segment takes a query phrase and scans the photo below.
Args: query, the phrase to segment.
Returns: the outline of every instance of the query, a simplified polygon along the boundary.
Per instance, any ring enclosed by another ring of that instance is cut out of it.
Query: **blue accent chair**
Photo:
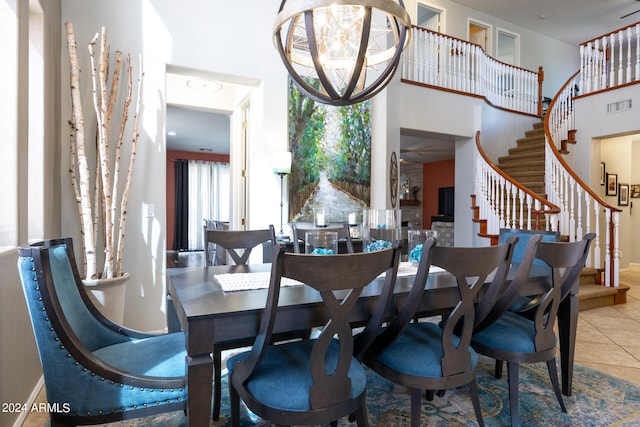
[[[258,334],[251,350],[231,357],[227,363],[229,375],[232,426],[239,426],[240,398],[254,414],[277,425],[315,425],[329,423],[335,425],[340,418],[353,415],[360,427],[368,426],[365,403],[366,391],[366,371],[353,355],[354,341],[349,316],[364,288],[381,274],[386,273],[380,296],[374,306],[388,308],[392,298],[400,255],[399,243],[392,248],[375,252],[331,255],[320,255],[285,253],[283,248],[274,248],[271,278],[265,311],[262,316]],[[317,337],[275,345],[271,344],[274,325],[277,321],[280,284],[283,277],[296,280],[308,287],[307,292],[317,292],[319,299],[314,315],[326,320]],[[377,331],[387,310],[376,310],[364,329]]]
[[[517,237],[518,239],[513,252],[512,263],[517,267],[522,261],[524,257],[527,244],[530,238],[537,235],[541,236],[541,241],[555,242],[560,241],[560,233],[557,231],[531,230],[521,229],[513,229],[501,228],[499,232],[498,245],[505,242],[510,238]],[[509,310],[517,311],[522,309],[532,303],[535,304],[536,298],[529,296],[520,296],[514,299],[512,306]],[[532,267],[539,270],[548,268],[547,264],[538,259],[534,259]]]
[[[552,242],[542,241],[542,235],[532,236],[527,243],[524,255],[516,274],[498,297],[491,309],[476,325],[473,335],[471,345],[479,353],[496,360],[495,377],[500,379],[502,372],[502,362],[507,361],[509,396],[512,426],[519,426],[518,386],[519,380],[519,363],[528,363],[546,362],[554,392],[563,412],[567,412],[562,397],[558,380],[555,356],[557,343],[554,326],[562,297],[562,289],[566,286],[573,286],[584,265],[585,254],[594,235],[590,233],[578,242]],[[530,280],[529,273],[535,258],[542,261],[549,267],[550,273],[546,278],[537,279],[546,290],[537,297],[528,318],[511,310],[514,301],[518,296],[520,287],[524,281]]]
[[[18,267],[42,366],[48,403],[57,405],[61,410],[50,414],[51,426],[98,424],[147,416],[161,413],[186,409],[185,338],[183,333],[151,335],[127,329],[111,322],[100,313],[90,300],[80,279],[75,261],[71,239],[56,239],[19,249]]]
[[[378,374],[391,381],[405,386],[411,390],[411,427],[421,426],[422,390],[427,390],[427,399],[433,398],[433,390],[439,390],[438,395],[442,396],[442,390],[468,385],[475,414],[479,425],[484,426],[476,380],[477,354],[470,345],[474,322],[474,304],[491,273],[496,272],[491,281],[501,287],[505,282],[509,268],[512,251],[512,243],[487,247],[462,248],[458,247],[437,247],[435,239],[429,239],[424,243],[418,270],[410,292],[399,312],[384,329],[373,335],[368,336],[364,333],[357,338],[356,356]],[[447,319],[439,324],[431,322],[412,322],[428,281],[455,280],[459,293],[459,299],[452,310],[447,313]],[[431,265],[445,269],[449,274],[441,276],[429,273]]]

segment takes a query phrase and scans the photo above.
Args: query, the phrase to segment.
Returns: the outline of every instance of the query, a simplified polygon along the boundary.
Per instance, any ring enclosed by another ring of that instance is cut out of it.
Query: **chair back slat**
[[[222,230],[218,229],[212,230],[205,230],[205,248],[208,248],[209,243],[216,245],[216,249],[215,260],[210,259],[209,250],[205,251],[206,255],[206,265],[215,265],[220,256],[217,252],[221,249],[225,251],[231,258],[236,265],[246,265],[248,262],[253,249],[262,243],[269,242],[276,246],[275,228],[271,225],[268,229],[252,230]]]

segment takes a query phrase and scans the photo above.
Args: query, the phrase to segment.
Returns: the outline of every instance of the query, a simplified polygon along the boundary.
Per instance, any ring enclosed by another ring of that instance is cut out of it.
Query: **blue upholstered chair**
[[[474,303],[490,274],[495,273],[492,280],[500,287],[504,284],[509,268],[512,247],[511,243],[496,246],[467,248],[435,246],[435,239],[429,239],[424,243],[417,274],[409,294],[396,317],[380,332],[372,336],[360,335],[356,343],[356,356],[378,374],[391,381],[405,386],[411,390],[411,427],[420,427],[422,390],[434,392],[469,384],[471,399],[479,425],[484,426],[476,381],[477,356],[470,344],[474,321]],[[411,322],[421,300],[427,281],[452,280],[451,274],[457,285],[460,297],[454,308],[448,313],[446,321],[439,324],[428,322]],[[432,265],[446,270],[449,274],[428,274]]]
[[[515,245],[511,263],[519,264],[523,259],[528,241],[533,236],[539,235],[541,237],[541,241],[555,242],[560,241],[560,233],[556,231],[530,230],[522,229],[511,229],[503,228],[499,230],[498,244],[505,243],[510,237],[517,237],[518,239]],[[546,264],[540,260],[535,260],[534,258],[533,265],[546,266]]]
[[[541,241],[555,242],[560,241],[560,233],[556,231],[533,230],[501,228],[499,232],[498,244],[506,242],[509,238],[516,237],[518,238],[514,248],[514,252],[512,258],[512,263],[516,264],[520,264],[524,257],[527,244],[529,240],[532,236],[540,236]],[[511,310],[516,311],[526,307],[534,298],[527,296],[520,296],[514,299]],[[537,268],[546,267],[546,264],[540,260],[534,258],[532,266]]]
[[[50,404],[57,404],[63,411],[50,413],[51,426],[96,424],[153,415],[153,414],[186,409],[185,338],[182,333],[158,335],[148,335],[116,325],[103,317],[89,299],[79,277],[73,251],[71,239],[58,239],[19,249],[18,267],[43,370],[47,399]]]
[[[554,330],[554,326],[564,287],[572,287],[584,265],[585,255],[594,234],[587,234],[584,239],[576,242],[545,242],[540,235],[532,236],[528,242],[518,272],[480,323],[476,325],[471,344],[477,352],[496,360],[496,379],[501,377],[503,360],[507,362],[510,409],[512,426],[519,426],[518,382],[520,363],[546,362],[553,389],[562,411],[566,412],[559,385],[555,357],[557,340]],[[550,270],[546,280],[541,280],[541,285],[547,289],[537,297],[529,313],[529,318],[509,310],[518,294],[518,289],[528,277],[534,258],[544,262]]]
[[[320,255],[285,253],[283,248],[274,249],[271,279],[265,311],[262,317],[258,335],[251,350],[231,357],[227,363],[230,387],[232,426],[239,426],[240,398],[253,413],[278,425],[315,425],[327,423],[336,424],[338,419],[354,414],[359,427],[368,426],[365,403],[366,391],[366,373],[363,366],[353,356],[353,337],[349,317],[364,288],[381,274],[386,273],[376,307],[387,307],[392,298],[400,255],[399,246],[397,242],[393,248],[375,252],[331,255]],[[303,291],[318,294],[318,306],[314,311],[314,315],[326,320],[317,337],[275,345],[271,344],[274,325],[277,321],[280,287],[282,278],[297,280],[309,288]],[[380,316],[372,316],[365,329],[377,331],[384,318]],[[379,310],[374,313],[384,314],[386,310]]]

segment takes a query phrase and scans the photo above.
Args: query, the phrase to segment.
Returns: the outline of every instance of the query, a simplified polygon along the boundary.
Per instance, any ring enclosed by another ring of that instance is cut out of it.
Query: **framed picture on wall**
[[[606,173],[605,162],[601,162],[600,165],[600,185],[605,185],[606,181]]]
[[[619,184],[618,195],[618,205],[621,206],[628,206],[629,204],[629,184]]]
[[[609,196],[615,196],[617,195],[618,185],[617,178],[617,174],[609,174],[609,173],[605,176],[607,177],[606,184],[606,195]]]
[[[640,184],[634,184],[636,185],[631,185],[630,190],[630,197],[633,198],[640,198]]]

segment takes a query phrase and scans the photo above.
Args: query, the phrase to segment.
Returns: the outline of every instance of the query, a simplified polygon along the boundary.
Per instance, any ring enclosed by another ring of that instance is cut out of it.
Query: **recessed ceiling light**
[[[168,134],[167,135],[171,136],[175,136],[177,135],[175,131],[170,131],[166,133]]]
[[[539,19],[543,20],[547,18],[547,15],[543,14],[541,14],[540,16],[539,14]]]
[[[219,81],[204,79],[194,79],[187,81],[187,86],[195,90],[214,92],[222,89],[222,85]]]

